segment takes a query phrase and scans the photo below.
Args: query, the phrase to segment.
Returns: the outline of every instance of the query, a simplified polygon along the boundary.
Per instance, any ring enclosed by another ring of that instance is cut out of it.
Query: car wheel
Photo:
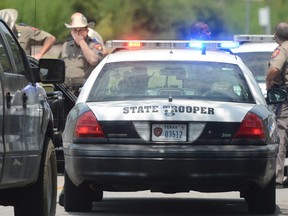
[[[271,180],[269,184],[264,188],[254,188],[246,192],[245,199],[248,205],[248,209],[250,213],[255,214],[272,214],[274,213],[276,209],[275,184],[275,175]]]
[[[84,184],[80,185],[77,187],[75,186],[65,171],[64,196],[64,207],[67,212],[86,212],[91,211],[92,208],[93,194],[92,190],[90,189],[88,185]]]
[[[15,216],[25,215],[36,216],[42,215],[43,216],[54,216],[56,212],[57,185],[57,167],[56,156],[54,146],[50,138],[46,137],[45,143],[42,155],[38,178],[37,182],[28,188],[24,188],[16,195],[18,198],[14,206],[14,212]]]

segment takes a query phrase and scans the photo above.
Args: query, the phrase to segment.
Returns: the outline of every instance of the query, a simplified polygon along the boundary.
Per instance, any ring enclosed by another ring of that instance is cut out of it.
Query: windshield
[[[88,101],[105,101],[132,100],[164,98],[173,98],[196,99],[237,102],[254,102],[254,101],[241,70],[237,65],[232,64],[209,62],[166,62],[123,62],[106,64],[100,73],[91,91]]]
[[[258,83],[259,82],[261,83],[265,82],[265,74],[268,68],[268,64],[270,60],[272,52],[247,52],[245,53],[237,53],[237,54],[247,66],[251,71],[254,75]]]

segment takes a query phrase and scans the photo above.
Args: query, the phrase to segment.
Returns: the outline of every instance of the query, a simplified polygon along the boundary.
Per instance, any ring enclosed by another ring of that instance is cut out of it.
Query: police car
[[[239,56],[240,56],[244,63],[247,65],[254,75],[259,84],[265,97],[266,93],[265,74],[268,68],[268,64],[272,54],[275,49],[278,45],[273,38],[273,35],[234,35],[234,41],[240,42],[240,46],[231,50]]]
[[[104,191],[129,191],[150,190],[154,192],[172,193],[194,191],[213,192],[240,191],[248,204],[250,212],[269,214],[275,212],[275,166],[279,140],[276,131],[275,115],[268,107],[264,97],[253,75],[241,59],[227,50],[229,42],[153,41],[120,41],[107,41],[107,47],[115,49],[94,70],[86,82],[74,106],[68,115],[63,136],[63,143],[65,162],[64,206],[66,211],[89,211],[92,207],[92,201],[101,201]],[[286,91],[270,89],[266,100],[270,103],[282,102],[286,100]]]
[[[273,52],[278,46],[274,39],[274,35],[234,35],[234,41],[239,42],[239,46],[236,46],[236,48],[231,49],[233,53],[237,54],[253,73],[261,89],[262,93],[266,96],[266,91],[265,74],[268,68],[268,64],[270,60],[271,56]],[[288,155],[287,153],[285,164],[285,176],[287,176],[288,170]],[[287,180],[288,182],[288,177]]]

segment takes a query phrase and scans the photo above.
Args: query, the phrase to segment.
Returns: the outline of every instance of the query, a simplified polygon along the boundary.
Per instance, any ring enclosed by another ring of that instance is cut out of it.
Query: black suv
[[[54,82],[47,80],[40,84],[45,89],[48,101],[53,114],[54,130],[54,144],[56,152],[57,164],[57,170],[58,174],[64,174],[64,168],[65,164],[64,159],[62,139],[62,134],[64,129],[67,116],[69,112],[75,104],[77,99],[77,93],[80,89],[74,89],[70,88],[63,83]],[[35,59],[30,56],[28,56],[29,61],[32,68],[36,70],[39,66],[39,60]]]
[[[1,205],[13,205],[14,209],[15,215],[41,215],[46,216],[55,215],[56,209],[57,185],[57,166],[55,148],[54,144],[57,138],[55,128],[58,127],[61,131],[61,121],[57,127],[52,111],[49,104],[54,104],[49,99],[42,85],[46,83],[63,83],[65,75],[65,65],[62,60],[54,59],[42,59],[38,62],[37,66],[31,67],[31,63],[20,46],[16,38],[4,21],[0,18],[0,118],[0,202]],[[52,109],[60,109],[56,103]]]

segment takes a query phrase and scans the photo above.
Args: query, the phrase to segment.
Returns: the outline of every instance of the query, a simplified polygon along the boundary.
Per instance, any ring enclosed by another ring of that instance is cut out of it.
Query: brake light
[[[91,137],[104,138],[105,136],[103,131],[97,119],[93,113],[92,111],[87,111],[89,112],[86,112],[79,117],[76,123],[74,133],[74,137],[79,138],[87,137]]]
[[[234,139],[241,139],[245,138],[252,139],[265,139],[265,132],[263,123],[261,118],[257,115],[249,112],[250,113],[247,113],[242,122],[234,137]]]

